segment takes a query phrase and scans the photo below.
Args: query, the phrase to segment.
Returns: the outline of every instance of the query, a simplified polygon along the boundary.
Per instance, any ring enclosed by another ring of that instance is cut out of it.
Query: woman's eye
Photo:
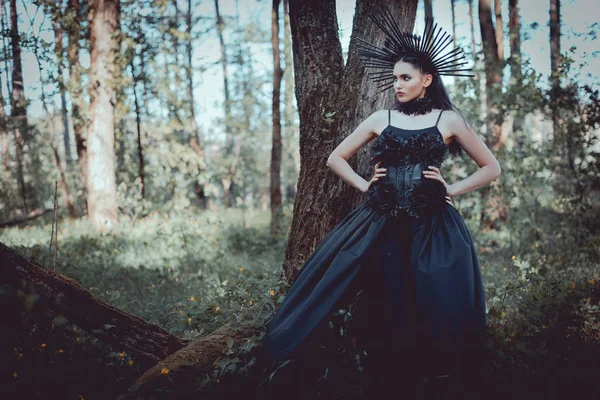
[[[405,82],[406,81],[410,80],[410,77],[406,77],[408,76],[404,77]]]

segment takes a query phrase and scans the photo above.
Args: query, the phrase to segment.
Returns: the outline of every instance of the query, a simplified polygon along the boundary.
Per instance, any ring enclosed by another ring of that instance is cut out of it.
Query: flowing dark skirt
[[[410,368],[416,367],[420,374],[432,376],[456,372],[457,363],[468,354],[481,351],[485,339],[486,325],[485,295],[475,248],[470,234],[459,212],[447,202],[440,212],[419,220],[404,214],[401,218],[392,218],[380,214],[363,202],[338,223],[319,244],[307,261],[268,326],[262,350],[277,360],[290,359],[306,339],[350,290],[363,289],[366,299],[362,307],[362,344],[385,357],[392,352]]]

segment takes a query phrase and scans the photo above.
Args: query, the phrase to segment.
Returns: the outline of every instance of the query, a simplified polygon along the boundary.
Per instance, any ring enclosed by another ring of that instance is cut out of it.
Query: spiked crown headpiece
[[[377,13],[370,14],[370,17],[386,36],[383,47],[377,46],[363,39],[358,38],[362,43],[357,44],[359,57],[364,61],[367,68],[379,69],[385,71],[372,72],[368,74],[373,81],[379,84],[378,88],[384,91],[393,87],[394,76],[390,73],[397,61],[403,56],[409,55],[414,56],[421,60],[423,67],[434,75],[448,75],[472,77],[475,75],[465,73],[472,70],[472,68],[460,68],[469,62],[462,61],[465,57],[463,50],[457,47],[449,51],[443,52],[452,42],[452,37],[436,23],[431,19],[427,19],[422,37],[409,32],[402,32],[395,22],[392,13],[386,6]]]

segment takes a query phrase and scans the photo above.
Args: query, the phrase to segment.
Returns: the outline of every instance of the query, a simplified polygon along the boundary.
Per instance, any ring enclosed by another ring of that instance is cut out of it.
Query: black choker
[[[433,102],[431,98],[427,96],[420,98],[404,103],[397,101],[394,107],[394,109],[404,114],[409,115],[423,115],[428,113],[433,110],[434,106]]]

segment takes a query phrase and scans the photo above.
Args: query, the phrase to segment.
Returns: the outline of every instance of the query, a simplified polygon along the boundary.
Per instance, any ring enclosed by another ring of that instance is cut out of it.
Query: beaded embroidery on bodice
[[[381,160],[380,168],[387,168],[385,177],[381,178],[373,183],[368,190],[365,201],[373,208],[379,212],[395,218],[400,217],[404,212],[418,219],[422,218],[442,208],[446,202],[446,190],[443,184],[436,180],[425,177],[422,172],[428,169],[429,165],[439,168],[449,154],[449,147],[445,142],[436,122],[436,126],[415,130],[410,130],[388,125],[374,142],[372,147],[373,155],[371,162],[373,166]]]

